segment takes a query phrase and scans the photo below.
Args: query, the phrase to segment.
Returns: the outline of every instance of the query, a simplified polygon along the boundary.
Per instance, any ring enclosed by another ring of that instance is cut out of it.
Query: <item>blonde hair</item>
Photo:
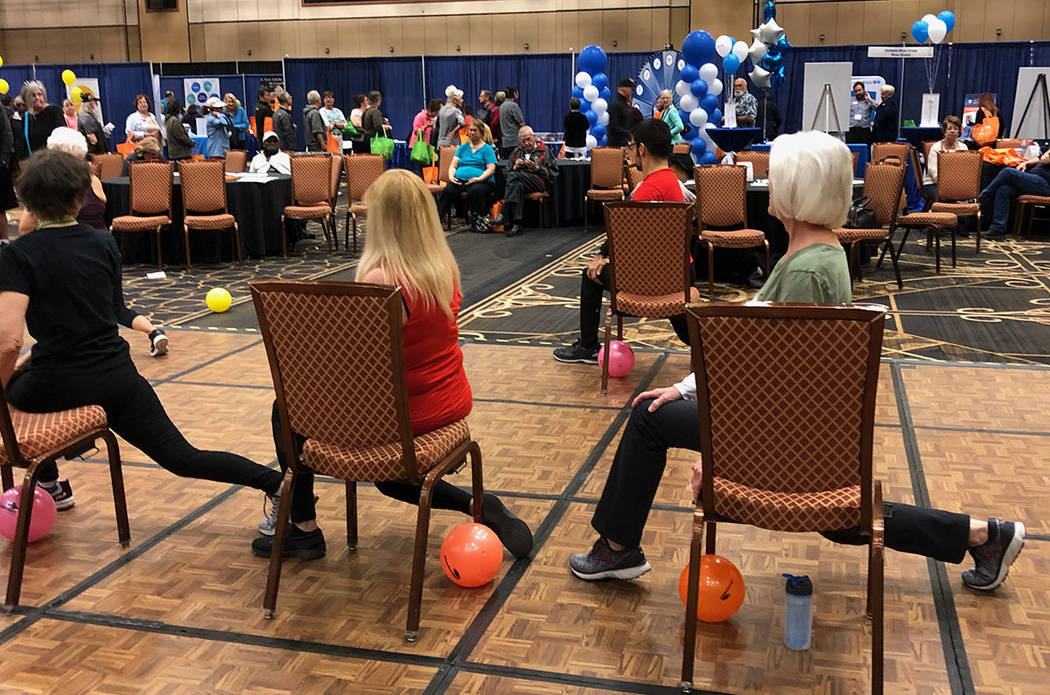
[[[147,154],[159,157],[161,150],[159,142],[152,136],[144,136],[136,146],[134,152],[140,157]]]
[[[833,229],[841,226],[845,221],[852,197],[852,158],[849,150],[843,142],[821,131],[807,131],[776,137],[771,147],[769,165],[769,182],[770,210],[780,219],[791,219]]]
[[[382,174],[364,193],[364,202],[368,209],[368,232],[355,277],[359,282],[371,271],[378,268],[386,274],[389,281],[400,286],[408,301],[420,301],[425,310],[437,306],[452,319],[451,305],[455,291],[460,287],[459,269],[446,240],[432,194],[418,176],[406,170],[391,169]]]
[[[226,93],[223,97],[223,103],[227,98],[232,98],[235,106],[239,107],[241,104],[239,100],[233,93]]]

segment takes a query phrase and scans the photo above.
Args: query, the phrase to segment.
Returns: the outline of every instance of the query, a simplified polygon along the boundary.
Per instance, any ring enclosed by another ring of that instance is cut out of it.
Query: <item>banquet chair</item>
[[[346,174],[348,206],[346,215],[345,226],[344,248],[350,248],[349,237],[351,219],[353,223],[353,250],[356,254],[358,249],[357,234],[357,219],[367,217],[367,208],[362,201],[365,193],[369,186],[385,172],[385,159],[382,155],[370,154],[359,154],[357,155],[343,155],[342,160]]]
[[[24,570],[34,495],[39,469],[63,457],[77,456],[93,448],[97,439],[101,438],[106,443],[120,545],[126,548],[130,543],[130,531],[118,443],[108,426],[105,412],[100,406],[91,405],[63,411],[46,413],[28,413],[8,405],[3,387],[0,385],[0,435],[4,443],[0,450],[0,479],[4,491],[14,487],[13,468],[25,469],[17,510],[15,534],[11,550],[11,564],[3,610],[9,613],[18,605]]]
[[[928,166],[930,153],[932,146],[939,140],[933,140],[931,141],[924,141],[920,144],[922,144],[923,156],[923,160],[924,166]]]
[[[457,148],[454,146],[443,146],[438,149],[438,158],[437,162],[438,170],[438,181],[435,183],[430,183],[426,184],[429,191],[436,199],[448,184],[449,178],[449,169]],[[447,217],[448,220],[447,227],[451,227],[451,208]]]
[[[129,184],[130,214],[116,217],[111,221],[110,232],[130,233],[155,230],[158,269],[163,269],[162,256],[161,229],[165,226],[172,224],[171,216],[174,163],[169,161],[132,162],[129,166]]]
[[[358,541],[356,483],[402,480],[423,485],[419,497],[405,639],[414,642],[418,633],[433,487],[445,474],[460,468],[470,457],[474,522],[482,522],[482,464],[480,448],[472,438],[465,419],[413,438],[410,420],[402,330],[404,311],[399,288],[365,284],[333,282],[264,281],[251,283],[251,291],[271,370],[279,419],[279,433],[287,466],[264,598],[264,618],[273,618],[282,566],[282,551],[289,522],[294,487],[303,473],[310,471],[345,481],[348,548],[355,551]],[[305,438],[300,457],[294,457],[293,432]],[[378,544],[389,546],[389,540],[376,539]]]
[[[855,179],[857,176],[857,172],[859,160],[859,154],[856,152],[851,152],[852,168],[852,175]]]
[[[618,340],[623,338],[623,316],[647,318],[668,318],[683,314],[693,291],[690,272],[690,244],[692,237],[692,205],[684,202],[655,202],[613,201],[604,205],[608,244],[610,301],[605,323],[604,342],[605,355],[609,353],[612,316],[616,316]],[[609,376],[607,359],[602,364],[601,395],[606,396]]]
[[[107,153],[103,154],[95,154],[91,156],[92,161],[99,166],[97,177],[103,180],[119,177],[123,167],[124,157],[118,153]]]
[[[899,288],[903,288],[898,262],[899,251],[894,251],[893,242],[906,169],[891,160],[879,163],[869,163],[865,171],[863,194],[870,198],[870,206],[876,218],[877,228],[838,228],[833,230],[841,244],[851,244],[849,264],[851,279],[860,279],[860,271],[858,260],[859,245],[870,242],[880,244],[883,248],[883,258],[888,249]]]
[[[707,243],[709,295],[713,295],[714,281],[714,251],[716,247],[729,248],[765,247],[765,276],[768,280],[771,268],[769,243],[763,231],[747,228],[746,191],[747,184],[745,168],[734,165],[695,166],[694,173],[697,213],[701,240]],[[717,231],[704,228],[709,226],[727,227],[740,225],[742,229]]]
[[[718,523],[737,523],[775,531],[803,533],[857,528],[868,544],[866,616],[871,620],[872,693],[883,693],[884,593],[884,526],[881,481],[874,478],[872,467],[876,394],[885,315],[884,307],[851,305],[837,307],[785,304],[708,303],[690,305],[687,309],[703,465],[700,492],[693,515],[685,615],[685,629],[681,689],[692,687],[696,642],[701,553],[716,553],[716,532]],[[741,388],[743,383],[762,383],[761,389]],[[856,655],[843,653],[843,661]],[[835,619],[849,620],[852,613]]]
[[[769,168],[769,152],[746,151],[736,153],[735,157],[737,163],[750,162],[753,164],[753,178],[758,179],[767,179]]]
[[[691,148],[691,144],[688,142],[681,142],[673,145],[672,150],[672,154],[690,154]]]
[[[590,150],[590,185],[584,196],[584,218],[585,228],[589,227],[589,203],[593,200],[602,202],[623,200],[625,196],[624,189],[624,149],[619,147],[595,147]]]
[[[287,257],[287,234],[285,226],[285,219],[307,220],[317,220],[321,223],[330,251],[335,236],[332,213],[330,205],[331,154],[311,154],[291,157],[291,177],[293,205],[285,207],[281,217],[282,255]]]
[[[226,181],[222,160],[211,160],[185,160],[180,165],[180,176],[184,215],[184,237],[187,268],[192,268],[189,237],[189,229],[206,230],[232,230],[233,251],[239,265],[243,263],[243,257],[237,221],[228,211]]]
[[[947,211],[943,209],[933,210],[927,212],[907,213],[897,218],[896,225],[904,231],[898,252],[898,258],[911,230],[918,230],[925,231],[927,235],[927,249],[932,239],[935,249],[935,272],[939,274],[941,269],[940,234],[941,230],[947,230],[950,234],[952,254],[952,266],[956,267],[956,245],[955,232],[958,226],[958,219],[955,213]],[[978,159],[972,161],[977,164],[977,175],[976,184],[979,190],[980,178],[980,164]],[[952,152],[939,154],[939,162],[948,154],[956,154]],[[975,150],[974,155],[980,159],[980,154]],[[939,171],[939,181],[944,178]],[[976,198],[978,193],[974,193],[970,198]],[[891,157],[898,156],[894,153]],[[914,157],[914,151],[910,152]],[[938,192],[939,198],[942,193]]]
[[[630,165],[625,159],[623,178],[627,185],[627,198],[629,199],[635,189],[644,179],[644,174],[640,168]]]
[[[1043,208],[1050,207],[1050,196],[1043,196],[1028,194],[1022,194],[1016,200],[1017,207],[1015,215],[1014,233],[1018,238],[1023,239],[1026,232],[1030,230],[1034,214],[1035,208],[1039,207]],[[980,236],[978,233],[978,240]]]
[[[981,187],[981,177],[983,158],[979,151],[967,150],[963,151],[943,152],[939,155],[937,190],[937,199],[930,208],[933,213],[954,213],[957,217],[976,216],[976,253],[980,253],[981,236],[979,232],[980,226],[980,206],[977,200]],[[955,266],[955,238],[953,229],[952,238],[953,266]]]
[[[527,201],[537,202],[539,210],[538,214],[539,226],[542,228],[544,224],[546,209],[546,203],[551,197],[550,191],[533,191],[525,194],[524,200]],[[552,216],[552,227],[558,228],[557,219],[557,211],[554,210]]]
[[[1023,147],[1023,140],[1016,138],[1010,139],[998,139],[995,144],[996,149],[1006,149],[1004,148],[1015,149]]]
[[[227,151],[225,158],[225,171],[232,173],[241,173],[247,170],[247,152],[243,150],[232,149]]]

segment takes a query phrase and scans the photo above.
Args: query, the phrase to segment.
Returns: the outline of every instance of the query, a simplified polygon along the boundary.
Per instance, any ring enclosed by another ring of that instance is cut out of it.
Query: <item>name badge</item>
[[[854,120],[859,121],[862,119],[862,115],[860,114],[855,114],[854,116]]]

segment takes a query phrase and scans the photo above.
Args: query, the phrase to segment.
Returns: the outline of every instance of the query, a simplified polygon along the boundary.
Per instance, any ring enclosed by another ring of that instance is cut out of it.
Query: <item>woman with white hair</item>
[[[674,107],[672,94],[670,90],[663,90],[660,94],[655,105],[653,117],[664,121],[670,128],[672,139],[672,145],[683,142],[684,140],[681,134],[685,129],[677,108]]]
[[[758,301],[842,304],[852,301],[847,259],[833,230],[844,223],[852,196],[852,162],[849,150],[840,140],[821,132],[812,131],[780,136],[772,144],[769,166],[770,211],[782,221],[791,239],[787,250],[756,297]],[[617,450],[604,489],[591,523],[600,536],[589,553],[572,554],[569,563],[573,574],[586,581],[608,578],[635,579],[651,569],[640,546],[642,532],[666,464],[668,448],[700,449],[694,374],[672,386],[646,391],[632,401],[633,410]],[[885,547],[959,564],[969,551],[976,566],[962,573],[962,582],[972,589],[989,590],[999,587],[1023,546],[1024,524],[996,519],[981,521],[962,514],[890,502],[884,504]],[[839,543],[861,545],[868,541],[857,529],[821,532],[826,538]],[[694,495],[698,493],[701,465],[697,463],[693,472]]]
[[[48,103],[46,89],[40,81],[29,81],[23,84],[20,95],[27,108],[20,122],[13,124],[17,132],[14,132],[15,149],[19,160],[27,159],[32,153],[46,148],[47,139],[55,128],[64,127],[65,123],[63,113],[59,107]]]
[[[448,85],[445,90],[446,101],[437,114],[438,146],[459,146],[458,130],[465,125],[465,118],[461,108],[464,92],[453,85]]]

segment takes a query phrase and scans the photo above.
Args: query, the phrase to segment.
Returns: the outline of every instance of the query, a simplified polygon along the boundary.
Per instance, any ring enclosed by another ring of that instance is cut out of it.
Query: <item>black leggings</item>
[[[130,362],[109,370],[87,374],[55,374],[32,368],[13,377],[7,388],[7,398],[15,407],[30,412],[46,412],[64,410],[87,405],[99,405],[105,410],[109,426],[112,430],[171,473],[180,476],[248,486],[272,494],[276,493],[283,479],[280,473],[232,453],[200,450],[192,446],[169,419],[153,389]],[[39,469],[39,481],[50,482],[58,477],[57,464],[50,464]]]
[[[472,494],[440,479],[432,489],[432,508],[459,511],[464,514],[471,515],[470,505]],[[306,472],[297,479],[293,498],[292,521],[296,523],[315,519],[313,491],[314,473]],[[401,481],[376,482],[375,487],[386,496],[405,502],[418,505],[422,485]],[[272,409],[272,428],[277,457],[283,471],[286,466],[286,460],[282,452],[280,440],[280,423],[276,400]],[[301,454],[305,437],[293,432],[294,444],[297,456]]]

